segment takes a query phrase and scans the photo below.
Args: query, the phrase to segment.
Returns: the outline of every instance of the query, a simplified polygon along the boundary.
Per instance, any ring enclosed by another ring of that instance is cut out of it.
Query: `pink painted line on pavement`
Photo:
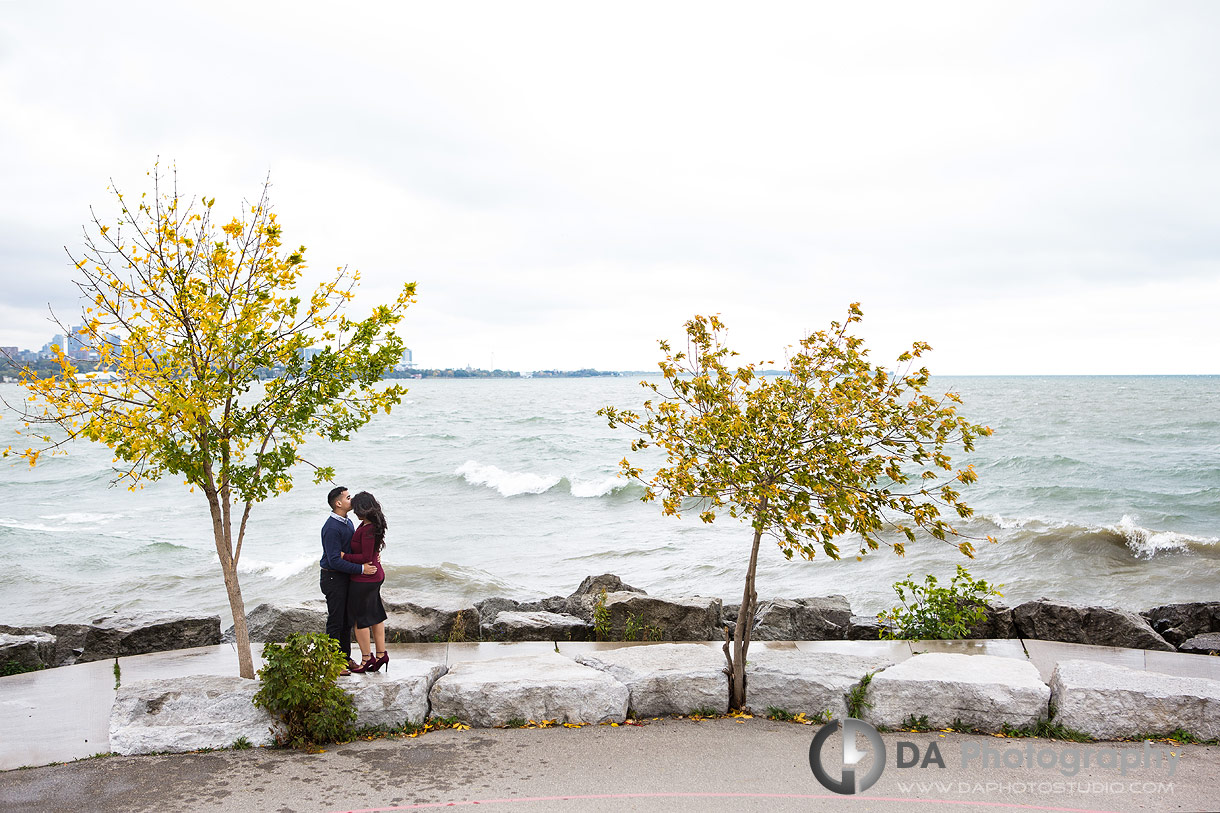
[[[525,797],[422,803],[409,805],[343,810],[334,813],[383,813],[387,811],[396,811],[472,805],[570,801],[683,798],[730,798],[855,801],[865,803],[888,802],[985,807],[1014,810],[1049,811],[1056,813],[1117,813],[1116,811],[963,800],[921,799],[902,797],[885,797],[830,794],[803,795],[797,794],[737,793],[709,793],[690,792],[686,793],[642,793],[567,795],[540,797]]]

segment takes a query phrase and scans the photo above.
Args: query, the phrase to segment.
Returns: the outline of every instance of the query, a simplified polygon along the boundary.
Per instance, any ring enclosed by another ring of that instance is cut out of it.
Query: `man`
[[[347,516],[351,507],[348,491],[343,487],[336,487],[330,491],[327,497],[331,512],[321,531],[323,553],[320,563],[320,588],[326,598],[328,612],[325,632],[338,641],[342,652],[348,656],[348,669],[358,665],[350,657],[352,624],[347,615],[347,600],[350,576],[356,574],[371,575],[377,568],[371,563],[361,565],[343,560],[341,554],[351,554],[350,544],[354,531],[354,524]]]

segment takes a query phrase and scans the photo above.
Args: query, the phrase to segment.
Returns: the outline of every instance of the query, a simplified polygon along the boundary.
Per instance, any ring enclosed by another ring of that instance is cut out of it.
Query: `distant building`
[[[400,362],[394,366],[395,370],[400,372],[410,370],[414,368],[413,354],[410,348],[405,348]]]
[[[100,360],[100,355],[98,351],[87,346],[88,342],[85,325],[79,325],[72,328],[67,336],[63,334],[56,334],[49,343],[44,345],[38,357],[47,358],[53,358],[55,354],[51,347],[56,346],[69,358],[75,360]],[[117,336],[109,335],[106,340],[111,345],[116,347],[120,344]]]

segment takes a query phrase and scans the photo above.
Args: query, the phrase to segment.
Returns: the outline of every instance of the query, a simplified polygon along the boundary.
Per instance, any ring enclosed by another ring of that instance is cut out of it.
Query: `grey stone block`
[[[719,649],[698,644],[656,644],[599,650],[576,655],[577,662],[609,674],[628,687],[630,694],[629,708],[637,716],[655,716],[690,713],[695,710],[711,710],[721,715],[728,711],[728,678],[725,672],[726,660]]]
[[[870,705],[863,713],[864,719],[873,724],[898,727],[910,716],[927,717],[929,726],[942,727],[951,725],[957,720],[980,731],[996,732],[1006,723],[1015,727],[1031,725],[1049,714],[1050,689],[1042,681],[1035,666],[1025,660],[985,655],[927,653],[914,656],[874,675],[865,698]]]
[[[581,665],[560,654],[549,653],[540,655],[511,656],[480,661],[468,661],[451,664],[448,673],[435,682],[430,692],[431,717],[456,717],[476,726],[502,726],[513,720],[553,720],[590,723],[621,722],[625,719],[629,695],[627,687],[606,673]]]
[[[1056,710],[1054,721],[1101,739],[1125,738],[1162,735],[1181,728],[1202,739],[1220,738],[1220,681],[1175,676],[1084,660],[1069,660],[1058,663],[1051,679],[1052,703]]]
[[[264,710],[254,707],[252,700],[260,686],[260,682],[233,676],[195,676],[145,681],[124,685],[119,689],[111,711],[109,735],[111,751],[122,754],[143,754],[157,752],[181,752],[207,748],[228,748],[241,736],[256,746],[274,744],[273,730],[281,724]]]

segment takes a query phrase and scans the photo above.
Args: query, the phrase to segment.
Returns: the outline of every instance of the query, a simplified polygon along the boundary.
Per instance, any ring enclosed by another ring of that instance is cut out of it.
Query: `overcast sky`
[[[305,244],[316,272],[345,263],[363,271],[360,311],[414,279],[420,296],[401,329],[421,366],[653,369],[658,338],[675,338],[693,313],[721,313],[733,345],[749,358],[782,358],[782,348],[862,302],[865,334],[877,360],[890,359],[914,339],[929,341],[933,373],[1220,373],[1220,2],[892,3],[394,3],[69,3],[0,1],[0,344],[39,348],[51,336],[46,306],[68,315],[79,309],[63,247],[78,248],[90,204],[114,215],[105,190],[110,178],[128,192],[144,191],[153,161],[176,162],[184,191],[216,197],[216,210],[233,214],[271,172],[272,197],[290,244]]]

